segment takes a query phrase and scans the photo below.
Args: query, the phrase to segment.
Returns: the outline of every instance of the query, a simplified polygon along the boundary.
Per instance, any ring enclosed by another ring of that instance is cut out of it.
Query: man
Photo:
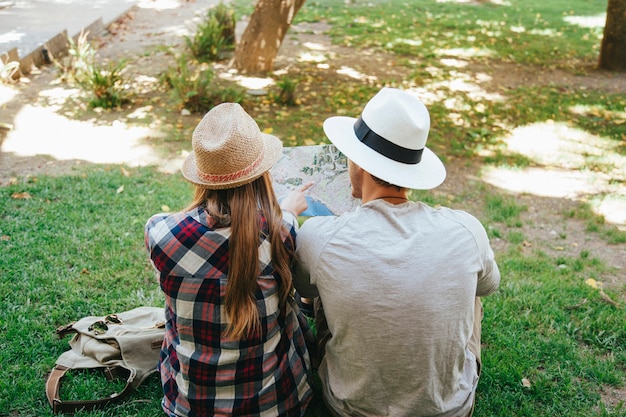
[[[430,126],[429,113],[421,101],[408,92],[384,87],[367,104],[360,118],[332,117],[324,121],[324,131],[333,144],[348,157],[353,197],[361,199],[361,206],[354,211],[335,217],[314,217],[304,223],[298,236],[295,284],[301,297],[316,297],[316,318],[319,348],[319,373],[327,406],[335,416],[470,416],[473,411],[475,392],[480,372],[480,340],[482,309],[480,298],[496,291],[501,278],[485,230],[479,221],[465,212],[443,208],[435,208],[408,199],[409,189],[431,189],[441,184],[445,177],[445,168],[437,156],[425,146]]]

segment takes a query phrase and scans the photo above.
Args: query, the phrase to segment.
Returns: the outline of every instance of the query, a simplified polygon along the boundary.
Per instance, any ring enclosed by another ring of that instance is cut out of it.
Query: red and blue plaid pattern
[[[259,288],[256,295],[262,326],[261,332],[241,341],[230,340],[224,337],[228,322],[224,307],[228,267],[229,228],[216,228],[215,223],[201,207],[186,213],[154,215],[146,224],[146,243],[152,263],[159,273],[161,287],[166,296],[166,331],[159,364],[164,393],[163,408],[169,416],[303,416],[312,395],[309,359],[306,347],[304,333],[310,331],[297,308],[290,302],[284,311],[279,310],[278,295],[279,277],[272,274],[269,242],[261,237],[259,253],[262,274],[258,279]],[[286,226],[293,239],[285,239],[286,245],[295,240],[297,219],[285,212],[284,218],[292,220]]]

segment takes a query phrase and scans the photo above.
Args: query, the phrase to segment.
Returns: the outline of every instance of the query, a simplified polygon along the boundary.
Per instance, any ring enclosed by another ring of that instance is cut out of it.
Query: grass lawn
[[[441,57],[451,54],[488,67],[504,63],[532,67],[537,74],[556,70],[574,74],[590,72],[599,52],[602,27],[576,24],[603,15],[607,1],[569,0],[514,0],[476,4],[422,0],[359,1],[309,0],[298,14],[296,22],[328,21],[333,43],[360,51],[389,54],[409,77],[381,80],[381,84],[428,89],[437,84],[447,99],[435,100],[429,107],[436,126],[428,144],[455,164],[474,163],[520,169],[534,163],[521,155],[506,152],[501,141],[516,127],[549,120],[575,127],[613,142],[612,155],[625,157],[626,95],[622,92],[558,86],[519,85],[502,91],[503,100],[493,101],[445,86],[452,71]],[[163,174],[152,168],[133,168],[110,165],[83,166],[64,176],[19,177],[0,192],[0,417],[52,416],[44,391],[46,377],[58,356],[68,348],[68,339],[56,339],[54,329],[87,315],[102,315],[143,305],[162,306],[163,299],[143,244],[144,222],[155,212],[181,210],[191,199],[191,187],[178,175]],[[626,286],[601,287],[603,277],[620,274],[586,250],[558,255],[525,245],[522,213],[528,209],[510,194],[486,192],[480,182],[469,184],[463,195],[472,196],[490,236],[508,243],[497,257],[503,278],[499,292],[484,299],[483,346],[484,371],[478,386],[476,416],[580,416],[626,416]],[[306,105],[284,108],[255,102],[255,118],[291,146],[323,142],[321,123],[327,114],[356,114],[380,86],[357,81],[329,82],[322,78],[302,81],[316,84],[316,97],[301,93]],[[76,416],[160,416],[161,388],[156,374],[124,403],[96,412],[79,412]],[[94,376],[80,374],[68,379],[61,394],[70,399],[96,398],[111,392],[111,387]],[[590,235],[608,245],[624,245],[626,236],[581,205],[580,211],[562,213],[563,218],[574,216],[588,219]],[[452,200],[443,194],[415,192],[411,198],[464,209],[463,196]],[[615,168],[610,159],[585,158],[581,169],[607,174]],[[306,416],[327,416],[318,395]],[[180,132],[171,140],[188,149],[190,136]],[[238,13],[250,10],[250,1],[236,0]],[[624,179],[617,176],[613,180],[623,187]]]

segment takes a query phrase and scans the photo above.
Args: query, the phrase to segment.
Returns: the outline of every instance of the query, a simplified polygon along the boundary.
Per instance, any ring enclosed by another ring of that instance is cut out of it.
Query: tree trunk
[[[609,70],[626,72],[626,0],[609,0],[608,2],[606,23],[603,38],[601,45],[599,60],[599,68]]]
[[[261,73],[271,71],[280,46],[296,14],[306,0],[258,0],[247,27],[236,47],[234,56],[231,65],[238,70],[244,73]]]

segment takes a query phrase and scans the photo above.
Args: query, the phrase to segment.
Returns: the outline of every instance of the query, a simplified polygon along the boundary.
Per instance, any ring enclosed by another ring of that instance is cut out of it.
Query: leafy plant
[[[9,83],[13,81],[15,75],[18,71],[20,66],[19,62],[15,61],[8,61],[8,59],[6,63],[2,57],[7,56],[7,54],[3,54],[0,58],[0,83]]]
[[[221,28],[225,46],[228,48],[234,47],[236,41],[235,37],[236,19],[235,12],[233,8],[221,2],[217,6],[208,12],[215,17]]]
[[[161,82],[169,88],[172,101],[178,109],[186,109],[192,112],[206,112],[216,105],[223,102],[243,102],[245,94],[244,89],[229,85],[223,86],[220,81],[216,80],[214,72],[205,64],[199,64],[185,55],[177,57],[175,66],[170,66],[161,78]]]
[[[107,67],[103,68],[100,64],[94,63],[89,72],[87,72],[79,80],[79,85],[84,89],[91,92],[95,97],[89,101],[91,107],[113,108],[119,106],[125,102],[124,91],[124,80],[121,74],[127,63],[124,59],[116,63],[109,62]]]
[[[190,67],[190,58],[184,54],[177,57],[175,66],[170,66],[161,78],[162,82],[171,89],[170,95],[176,106],[180,109],[185,108],[190,111],[197,112],[207,109],[210,86],[214,76],[214,72],[209,68],[205,66]]]
[[[203,21],[199,24],[193,37],[185,37],[186,44],[193,56],[202,62],[208,62],[218,60],[223,57],[223,52],[227,50],[232,50],[235,43],[235,27],[236,23],[234,10],[220,2],[219,6],[209,9]]]
[[[280,90],[277,99],[278,102],[285,105],[292,106],[296,105],[297,103],[295,92],[298,82],[297,80],[294,80],[288,77],[284,77],[279,80],[276,83]]]
[[[61,80],[70,83],[75,83],[79,84],[89,77],[92,72],[96,61],[95,57],[96,51],[88,39],[89,32],[82,32],[76,37],[76,41],[73,37],[68,36],[68,52],[66,56],[58,59],[54,56],[50,56],[52,61],[59,71]]]

